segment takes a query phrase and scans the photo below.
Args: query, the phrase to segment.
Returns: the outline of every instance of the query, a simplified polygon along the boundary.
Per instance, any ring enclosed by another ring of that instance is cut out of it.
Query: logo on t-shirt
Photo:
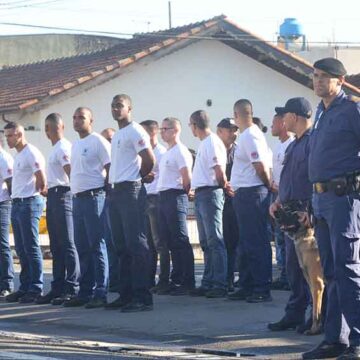
[[[258,159],[259,157],[259,156],[258,152],[255,151],[251,153],[251,158],[254,159]]]
[[[88,152],[88,149],[86,148],[84,148],[82,152],[82,156],[86,156]]]
[[[143,146],[145,146],[145,142],[144,139],[140,139],[138,142],[138,145]]]
[[[218,160],[218,159],[215,155],[213,158],[214,163],[215,162],[219,161]]]
[[[12,175],[12,169],[9,168],[7,171],[7,173],[8,175]]]
[[[69,160],[69,156],[65,154],[63,157],[63,160],[68,162]]]
[[[40,167],[40,164],[37,162],[34,163],[34,164],[37,169],[41,168]]]

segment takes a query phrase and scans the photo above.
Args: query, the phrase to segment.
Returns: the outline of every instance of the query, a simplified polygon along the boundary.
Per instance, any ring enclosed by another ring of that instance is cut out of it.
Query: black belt
[[[104,191],[106,189],[103,187],[99,187],[101,188],[97,188],[88,190],[81,192],[79,192],[73,195],[76,198],[80,198],[85,197],[94,196]]]
[[[12,201],[14,203],[24,202],[25,201],[37,198],[40,195],[37,195],[28,197],[20,198],[13,198]]]
[[[70,187],[68,186],[59,186],[61,185],[53,187],[52,187],[48,189],[48,192],[49,194],[54,193],[65,193],[70,191]]]
[[[319,194],[327,192],[334,192],[337,196],[342,196],[349,193],[360,190],[360,173],[356,172],[332,179],[328,181],[324,182],[317,182],[313,184],[314,192]]]
[[[124,182],[115,183],[111,185],[111,189],[115,191],[123,189],[127,186],[130,185],[138,183],[141,184],[141,181],[122,181]]]
[[[219,186],[203,186],[199,187],[195,189],[195,193],[198,192],[200,192],[206,190],[212,190],[223,189]]]

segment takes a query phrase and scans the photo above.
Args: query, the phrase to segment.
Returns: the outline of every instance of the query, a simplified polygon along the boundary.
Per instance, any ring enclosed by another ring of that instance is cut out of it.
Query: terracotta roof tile
[[[212,36],[250,57],[306,86],[311,87],[310,75],[312,71],[312,66],[304,60],[261,39],[239,27],[222,15],[212,19],[163,31],[143,34],[137,34],[122,43],[101,51],[71,57],[12,67],[6,67],[0,70],[0,113],[15,112],[46,101],[50,98],[116,69],[128,66],[136,61],[164,48],[186,39]],[[347,83],[346,88],[352,93],[360,95],[360,89]]]

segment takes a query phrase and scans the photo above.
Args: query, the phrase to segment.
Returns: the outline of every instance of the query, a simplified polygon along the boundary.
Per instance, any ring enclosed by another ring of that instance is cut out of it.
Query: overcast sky
[[[275,40],[280,25],[285,17],[295,17],[303,26],[305,34],[310,42],[314,41],[325,42],[330,41],[347,42],[360,47],[360,0],[301,0],[297,1],[285,0],[213,0],[172,0],[172,21],[173,27],[210,18],[217,15],[224,14],[244,28],[262,37],[266,40]],[[72,28],[96,31],[104,31],[128,34],[164,29],[168,27],[168,0],[162,0],[6,0],[0,0],[0,23],[8,22],[22,24]],[[8,34],[54,32],[54,30],[45,30],[15,26],[0,25],[0,34],[4,35]]]

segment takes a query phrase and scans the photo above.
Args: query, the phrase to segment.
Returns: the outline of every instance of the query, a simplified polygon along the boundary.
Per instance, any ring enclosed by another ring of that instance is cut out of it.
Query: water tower
[[[286,18],[280,26],[278,40],[278,46],[279,46],[293,52],[306,50],[306,38],[304,33],[303,28],[296,18]]]

